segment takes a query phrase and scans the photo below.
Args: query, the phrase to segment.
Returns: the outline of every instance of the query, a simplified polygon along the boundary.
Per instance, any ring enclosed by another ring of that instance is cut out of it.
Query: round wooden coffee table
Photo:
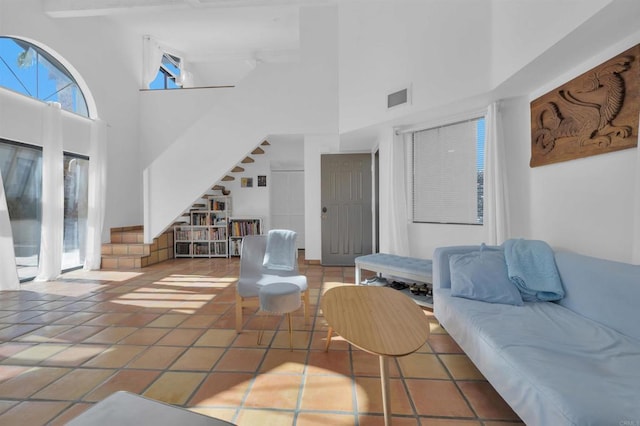
[[[333,330],[353,345],[365,351],[379,356],[385,425],[391,425],[391,415],[389,394],[388,359],[413,353],[425,343],[429,335],[429,327],[428,320],[421,309],[412,299],[398,291],[387,287],[380,287],[347,285],[332,288],[322,295],[321,305],[324,316],[329,325],[326,350],[329,349]]]

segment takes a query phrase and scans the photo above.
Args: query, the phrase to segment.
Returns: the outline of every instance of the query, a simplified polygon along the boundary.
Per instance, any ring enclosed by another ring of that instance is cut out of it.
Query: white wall
[[[171,223],[194,200],[202,194],[265,138],[269,134],[296,134],[337,132],[337,7],[305,7],[301,11],[301,62],[297,64],[260,64],[255,71],[232,90],[208,90],[208,109],[202,109],[202,94],[197,90],[184,91],[182,102],[183,110],[173,109],[170,101],[176,97],[142,96],[141,107],[145,114],[141,120],[142,135],[159,134],[167,127],[172,134],[178,133],[176,139],[168,142],[165,150],[160,153],[144,151],[142,157],[153,160],[144,172],[148,175],[147,201],[149,206],[145,223],[146,238],[156,235]],[[180,126],[192,121],[183,131],[176,131],[175,126],[164,119],[169,113],[176,116]],[[190,107],[188,99],[192,96],[198,97],[194,107]],[[143,147],[154,146],[154,140],[144,140]],[[157,127],[152,133],[147,129]]]
[[[395,2],[368,2],[364,8],[363,2],[346,2],[340,5],[340,54],[339,58],[340,76],[340,132],[342,133],[380,123],[432,107],[486,92],[490,85],[490,32],[487,25],[490,20],[491,9],[486,2],[470,1],[399,1]],[[412,104],[387,110],[386,95],[407,85],[412,84]]]
[[[125,32],[101,18],[65,19],[52,19],[43,13],[41,0],[3,0],[0,4],[0,34],[18,36],[37,41],[51,48],[72,64],[85,80],[95,99],[99,117],[108,123],[107,206],[103,239],[107,240],[109,227],[140,224],[142,220],[141,179],[139,163],[138,124],[138,80],[140,76],[142,44],[140,40],[128,38]],[[32,119],[29,110],[11,111],[5,106],[2,120],[11,120],[11,137],[18,140],[33,139],[29,134],[35,128],[40,128],[40,124]],[[77,145],[71,151],[83,153],[88,152],[89,137],[74,142],[65,140],[65,150],[69,142]],[[0,131],[4,131],[5,125],[1,125]]]
[[[634,181],[639,166],[637,148],[528,169],[526,163],[521,163],[521,171],[530,182],[530,232],[532,237],[548,241],[553,246],[605,258],[627,262],[631,262],[634,248],[639,242],[634,240],[634,230],[640,220],[638,212],[634,210],[640,194]],[[528,102],[552,89],[640,42],[640,31],[610,48],[598,53],[570,71],[531,94]],[[519,126],[517,131],[521,139],[520,143],[528,145],[530,140],[530,124],[526,126]]]
[[[495,87],[514,74],[548,49],[613,0],[492,0],[490,25],[491,35],[491,71],[492,87]]]

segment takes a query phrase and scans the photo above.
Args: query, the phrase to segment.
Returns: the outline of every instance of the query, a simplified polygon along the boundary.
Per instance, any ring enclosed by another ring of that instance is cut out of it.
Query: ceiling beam
[[[111,15],[143,10],[148,11],[159,11],[190,8],[211,7],[235,7],[258,6],[325,4],[333,3],[337,0],[43,0],[43,9],[48,16],[56,18],[66,18]]]

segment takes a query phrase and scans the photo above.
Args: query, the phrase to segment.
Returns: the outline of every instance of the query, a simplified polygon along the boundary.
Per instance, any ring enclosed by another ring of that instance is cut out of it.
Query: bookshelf
[[[238,256],[240,255],[242,240],[245,235],[262,235],[262,219],[258,218],[229,218],[229,256]]]
[[[230,206],[230,197],[222,196],[209,198],[206,208],[190,211],[190,225],[182,225],[174,227],[174,243],[175,257],[228,257],[228,229]]]

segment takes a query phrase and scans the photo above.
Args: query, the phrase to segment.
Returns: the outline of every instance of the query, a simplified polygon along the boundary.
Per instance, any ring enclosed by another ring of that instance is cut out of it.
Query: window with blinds
[[[466,121],[414,132],[413,137],[412,161],[413,169],[412,180],[413,222],[481,225],[483,221],[484,148],[485,142],[485,123],[484,116]]]

